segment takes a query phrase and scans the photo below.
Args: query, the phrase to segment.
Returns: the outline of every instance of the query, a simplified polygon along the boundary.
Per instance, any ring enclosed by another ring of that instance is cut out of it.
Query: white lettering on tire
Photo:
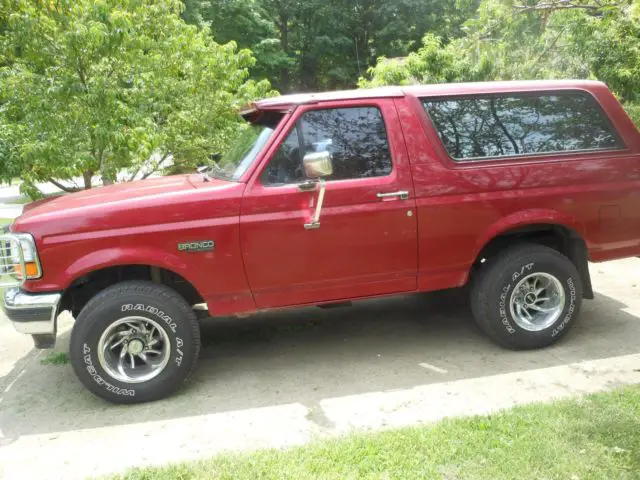
[[[508,319],[506,306],[508,293],[511,287],[511,284],[508,284],[505,288],[504,287],[500,296],[499,309],[500,316],[502,324],[504,325],[509,334],[515,333],[515,329],[511,325]]]
[[[499,311],[501,322],[509,334],[513,334],[517,332],[510,323],[507,312],[507,298],[509,295],[509,291],[511,288],[512,282],[504,287],[500,296],[499,307]],[[520,270],[513,273],[511,277],[513,282],[515,282],[526,273],[531,271],[535,264],[533,262],[522,266]]]
[[[514,282],[526,272],[529,273],[535,264],[536,263],[530,263],[525,265],[524,265],[519,272],[514,272],[512,276],[512,281]]]
[[[135,390],[131,389],[122,389],[111,384],[103,379],[96,370],[93,364],[91,356],[91,349],[87,344],[83,344],[83,355],[84,362],[86,366],[87,371],[98,385],[105,387],[109,391],[118,395],[131,396],[135,396]]]
[[[166,323],[167,326],[171,329],[173,333],[176,333],[177,325],[169,315],[166,315],[164,311],[162,311],[155,307],[142,304],[123,304],[121,308],[121,312],[134,311],[142,311],[156,316]]]
[[[180,366],[182,362],[183,358],[183,351],[180,349],[182,348],[184,343],[182,339],[180,337],[176,337],[176,347],[177,355],[175,361],[178,366]]]
[[[567,287],[568,285],[570,304],[568,310],[561,323],[553,329],[552,333],[552,337],[557,336],[567,325],[571,320],[573,314],[575,310],[576,290],[574,280],[570,277],[567,281]]]

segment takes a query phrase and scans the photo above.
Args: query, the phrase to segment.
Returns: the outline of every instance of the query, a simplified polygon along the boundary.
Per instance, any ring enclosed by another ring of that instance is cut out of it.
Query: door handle
[[[318,182],[314,180],[308,180],[306,181],[298,184],[298,189],[303,192],[312,191],[316,190],[316,188],[318,184]]]
[[[376,196],[381,199],[398,197],[403,200],[405,200],[409,199],[409,192],[407,191],[397,191],[395,192],[381,193],[377,193]]]

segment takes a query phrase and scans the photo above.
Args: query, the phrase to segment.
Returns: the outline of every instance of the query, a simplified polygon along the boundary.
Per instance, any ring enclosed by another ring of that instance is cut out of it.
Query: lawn
[[[11,205],[18,205],[25,204],[31,202],[30,198],[25,196],[21,196],[19,197],[13,198],[7,201],[6,200],[6,204]]]
[[[437,424],[371,433],[360,433],[336,439],[317,441],[306,446],[282,451],[270,450],[246,454],[224,454],[205,461],[185,463],[158,468],[140,468],[112,478],[135,480],[152,479],[336,479],[556,479],[570,480],[601,479],[640,479],[640,385],[573,400],[519,407],[493,415],[445,420]]]
[[[13,222],[13,219],[1,218],[0,219],[0,226],[6,225],[9,224]]]
[[[32,202],[33,201],[30,197],[24,196],[15,197],[10,199],[5,202],[5,204],[10,205],[24,205]],[[41,198],[47,198],[60,196],[64,194],[63,192],[52,192],[54,193],[43,194]]]
[[[69,358],[68,353],[64,352],[50,351],[39,361],[43,365],[65,365],[71,363]]]

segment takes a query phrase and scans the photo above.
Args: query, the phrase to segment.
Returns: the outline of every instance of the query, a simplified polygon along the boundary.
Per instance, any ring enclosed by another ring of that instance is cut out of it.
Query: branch
[[[48,181],[61,190],[68,193],[71,193],[75,192],[80,191],[80,188],[68,187],[61,183],[49,177]]]
[[[608,3],[604,4],[598,0],[594,0],[594,4],[590,4],[576,3],[576,0],[557,0],[546,3],[540,3],[533,5],[514,5],[513,8],[519,10],[520,12],[537,11],[549,11],[567,9],[575,9],[598,10],[606,6],[616,7],[621,5],[618,3]]]
[[[567,27],[565,26],[560,30],[558,34],[551,42],[536,58],[533,63],[534,66],[548,53],[552,50],[565,31]]]
[[[89,91],[83,63],[81,57],[78,57],[76,70],[82,84],[86,93],[87,92]]]
[[[165,153],[163,157],[157,162],[154,168],[147,172],[142,176],[142,180],[147,178],[158,170],[164,161],[168,158],[169,154],[170,153]]]
[[[130,182],[134,180],[136,175],[139,173],[142,167],[142,165],[140,165],[134,172],[127,181]]]

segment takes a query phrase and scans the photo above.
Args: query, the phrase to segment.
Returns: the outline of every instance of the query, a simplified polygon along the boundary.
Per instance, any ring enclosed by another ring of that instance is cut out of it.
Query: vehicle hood
[[[37,215],[54,211],[75,209],[97,204],[118,202],[124,200],[134,200],[138,198],[165,192],[175,192],[196,187],[188,179],[188,175],[156,178],[101,187],[70,194],[50,197],[26,205],[23,212]]]
[[[205,181],[201,175],[176,175],[107,186],[45,199],[26,206],[23,213],[13,225],[12,230],[28,232],[40,231],[44,235],[109,229],[194,220],[202,211],[202,206],[196,209],[205,197],[208,201],[237,196],[234,192],[243,187],[243,184],[214,179]]]

